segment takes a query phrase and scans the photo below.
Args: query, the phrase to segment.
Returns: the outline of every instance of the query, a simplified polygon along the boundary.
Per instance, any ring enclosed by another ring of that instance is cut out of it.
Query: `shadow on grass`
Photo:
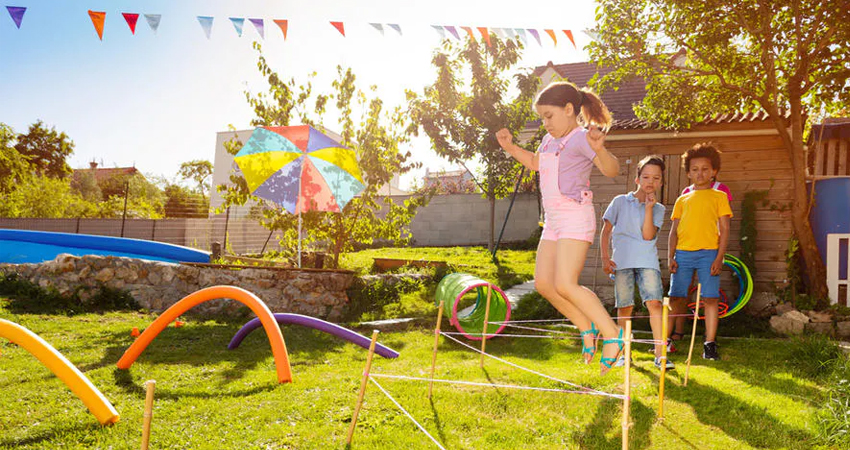
[[[612,425],[612,419],[619,416],[621,419],[623,400],[608,397],[602,400],[599,405],[594,416],[584,429],[574,434],[571,439],[582,449],[605,449],[620,448],[622,441],[622,432],[614,434],[611,438],[607,437]],[[654,419],[655,413],[651,408],[633,399],[631,406],[631,425],[629,431],[629,448],[636,449],[651,448],[649,436]],[[616,421],[615,427],[622,430],[620,420]]]
[[[28,436],[19,438],[6,438],[0,439],[0,447],[7,448],[16,448],[22,446],[33,445],[52,441],[65,434],[72,432],[78,434],[82,433],[86,434],[91,433],[95,433],[103,427],[95,424],[81,426],[67,426],[59,428],[53,427],[36,432]]]

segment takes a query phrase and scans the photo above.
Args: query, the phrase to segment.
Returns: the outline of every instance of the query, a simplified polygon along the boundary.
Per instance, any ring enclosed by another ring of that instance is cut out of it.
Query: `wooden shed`
[[[768,206],[758,203],[755,215],[757,231],[755,263],[757,273],[754,289],[758,291],[772,290],[786,283],[786,269],[785,254],[792,231],[790,216],[790,203],[792,199],[792,168],[790,159],[773,124],[764,113],[752,114],[733,113],[710,116],[686,130],[674,131],[661,129],[636,117],[633,108],[645,96],[645,85],[641,80],[623,84],[617,91],[606,92],[601,97],[612,113],[615,121],[606,139],[606,147],[620,159],[620,174],[615,178],[606,178],[595,169],[591,179],[598,221],[597,229],[601,231],[601,216],[614,196],[635,190],[636,165],[645,155],[656,154],[663,156],[666,164],[662,201],[667,208],[667,219],[659,235],[658,245],[663,279],[669,281],[666,261],[668,236],[671,224],[669,215],[677,197],[690,183],[682,166],[681,154],[697,143],[711,141],[721,150],[721,169],[716,178],[729,187],[733,196],[732,207],[733,215],[728,253],[740,255],[741,205],[747,191],[770,190],[766,198]],[[554,79],[563,78],[584,87],[598,71],[593,63],[579,63],[556,65],[550,64],[535,70],[544,86]],[[611,283],[602,271],[598,237],[589,254],[580,282],[593,288],[604,297],[608,296]],[[723,283],[724,288],[737,292],[730,275],[725,275]]]

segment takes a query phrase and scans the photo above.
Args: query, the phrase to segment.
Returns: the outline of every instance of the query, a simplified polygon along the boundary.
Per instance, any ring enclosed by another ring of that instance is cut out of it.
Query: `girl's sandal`
[[[600,360],[601,370],[601,375],[605,375],[613,366],[622,351],[624,347],[623,333],[623,329],[621,327],[617,338],[613,339],[603,339],[603,346],[610,344],[616,344],[619,346],[617,354],[613,357],[608,357],[602,356]]]
[[[582,356],[589,353],[590,357],[585,359],[585,364],[589,364],[592,360],[594,356],[597,349],[597,340],[599,332],[595,327],[595,326],[592,322],[589,330],[582,331],[580,335],[582,339]],[[593,336],[593,342],[592,346],[588,346],[584,344],[584,337],[589,334]]]

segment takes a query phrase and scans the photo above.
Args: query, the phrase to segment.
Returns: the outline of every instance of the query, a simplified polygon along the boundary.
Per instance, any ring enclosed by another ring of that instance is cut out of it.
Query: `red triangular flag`
[[[277,20],[273,20],[280,28],[282,31],[285,41],[287,36],[288,22],[287,20],[281,20],[275,19]]]
[[[471,27],[469,27],[461,26],[461,28],[467,32],[470,38],[470,39],[475,40],[475,38],[472,30]]]
[[[336,28],[343,36],[345,36],[344,27],[344,26],[343,22],[335,22],[331,21],[330,24]]]
[[[489,48],[491,44],[489,33],[487,27],[477,27],[478,31],[480,32],[486,43]]]
[[[575,43],[574,40],[571,30],[562,30],[566,35],[575,48],[577,48]]]
[[[557,41],[556,36],[553,29],[545,29],[544,31],[553,39],[555,47],[556,45],[557,47]]]
[[[133,13],[122,13],[122,14],[131,30],[131,32],[134,36],[135,32],[135,29],[137,21],[139,17],[139,14]]]
[[[102,37],[105,19],[106,12],[99,12],[88,10],[88,14],[90,15],[92,22],[101,41]]]

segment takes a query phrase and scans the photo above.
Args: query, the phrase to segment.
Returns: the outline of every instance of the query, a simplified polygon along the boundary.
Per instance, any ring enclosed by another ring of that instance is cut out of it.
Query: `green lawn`
[[[321,333],[295,327],[284,328],[295,382],[278,385],[270,349],[263,332],[252,333],[235,352],[225,348],[242,323],[189,320],[185,328],[167,328],[128,371],[118,370],[114,365],[131,342],[130,328],[147,326],[156,316],[127,312],[71,316],[16,314],[0,307],[0,317],[26,326],[54,346],[91,379],[122,415],[119,424],[102,428],[79,400],[30,354],[0,338],[0,448],[31,449],[78,448],[139,448],[146,379],[156,379],[157,389],[150,448],[203,448],[310,449],[343,448],[366,356],[365,350]],[[637,343],[632,381],[632,410],[631,449],[817,449],[814,414],[824,399],[825,387],[799,373],[789,361],[789,340],[721,340],[722,362],[695,360],[688,388],[681,385],[685,366],[667,376],[666,421],[656,421],[658,377],[646,345]],[[381,379],[377,380],[447,448],[506,449],[620,449],[621,401],[604,397],[480,387],[435,385],[433,402],[426,399],[427,383]],[[520,338],[500,338],[488,343],[488,351],[517,364],[607,392],[622,392],[622,368],[600,378],[597,365],[579,364],[579,349],[573,342]],[[437,448],[370,383],[352,449],[422,449]],[[436,377],[447,379],[562,388],[566,387],[491,360],[480,370],[477,355],[445,339],[441,344]],[[427,377],[434,331],[415,327],[405,331],[383,333],[379,340],[402,353],[398,360],[374,359],[373,372]],[[679,364],[684,358],[680,353],[672,358]]]

